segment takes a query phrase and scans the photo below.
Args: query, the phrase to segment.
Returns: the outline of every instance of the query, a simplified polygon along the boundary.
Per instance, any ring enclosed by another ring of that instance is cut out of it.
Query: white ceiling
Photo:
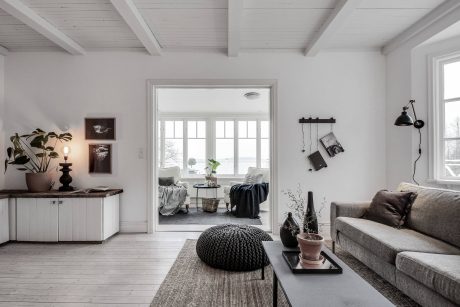
[[[220,114],[224,113],[237,114],[244,113],[265,114],[269,114],[270,96],[270,89],[266,88],[161,88],[157,90],[158,110],[162,113],[193,113],[197,114],[210,113],[216,113]],[[248,92],[257,92],[261,95],[257,99],[249,100],[243,96]]]
[[[343,0],[230,0],[243,1],[238,32],[240,52],[258,50],[303,50],[313,43],[321,33],[320,31]],[[152,32],[162,51],[205,49],[222,51],[229,47],[228,24],[228,0],[127,0],[132,1],[134,9],[139,15],[142,23],[146,24],[145,29]],[[110,0],[15,0],[20,1],[53,27],[87,51],[105,49],[119,50],[128,49],[144,49],[143,44],[138,35],[119,13]],[[394,38],[441,4],[444,0],[362,0],[346,17],[344,21],[324,45],[323,49],[375,49],[382,48]],[[60,48],[57,44],[36,31],[33,26],[28,25],[0,9],[0,45],[12,52]],[[6,9],[4,3],[12,0],[0,0],[0,6]]]

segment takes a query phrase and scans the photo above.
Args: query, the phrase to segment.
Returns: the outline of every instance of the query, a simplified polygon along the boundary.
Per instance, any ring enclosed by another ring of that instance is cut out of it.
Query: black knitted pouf
[[[204,231],[200,236],[196,245],[196,251],[199,258],[204,262],[212,267],[232,271],[250,271],[258,269],[270,264],[262,246],[262,241],[272,241],[272,239],[267,233],[260,229],[252,226],[244,225],[226,224],[212,227]]]

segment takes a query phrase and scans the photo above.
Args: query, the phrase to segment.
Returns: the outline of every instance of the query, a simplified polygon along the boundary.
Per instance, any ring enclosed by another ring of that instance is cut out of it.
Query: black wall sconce
[[[422,137],[421,139],[421,128],[423,128],[425,124],[423,120],[419,120],[417,117],[414,105],[415,104],[415,100],[410,100],[408,104],[403,107],[403,110],[401,114],[396,120],[394,124],[397,126],[413,126],[418,130],[419,136],[418,156],[414,163],[412,179],[418,186],[420,184],[415,180],[416,169],[417,163],[421,157],[422,153],[421,146]],[[407,112],[408,109],[410,104],[414,115],[415,121],[411,118]]]

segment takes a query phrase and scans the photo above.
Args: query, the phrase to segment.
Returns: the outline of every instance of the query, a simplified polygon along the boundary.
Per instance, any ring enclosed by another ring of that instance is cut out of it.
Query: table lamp
[[[63,173],[59,180],[62,185],[63,186],[59,187],[59,191],[73,191],[74,187],[70,186],[71,181],[72,183],[72,178],[69,173],[73,170],[69,167],[72,166],[72,163],[67,163],[68,157],[71,151],[71,149],[69,146],[65,146],[62,148],[62,152],[64,157],[64,163],[59,163],[59,164],[62,168],[59,170]]]

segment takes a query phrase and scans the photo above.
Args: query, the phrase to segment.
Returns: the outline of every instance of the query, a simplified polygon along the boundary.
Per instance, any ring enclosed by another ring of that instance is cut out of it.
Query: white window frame
[[[164,113],[159,115],[158,121],[159,120],[162,132],[159,144],[162,149],[164,148],[165,135],[164,124],[165,121],[183,121],[183,164],[181,168],[183,179],[191,179],[204,176],[201,174],[190,174],[186,172],[188,165],[187,166],[188,144],[188,133],[187,129],[188,125],[188,121],[206,121],[206,159],[215,158],[216,154],[216,121],[234,121],[234,174],[223,174],[218,177],[225,178],[243,178],[246,173],[239,173],[238,148],[239,139],[238,134],[238,121],[256,121],[256,144],[257,148],[256,155],[256,167],[261,168],[261,121],[270,121],[269,115],[251,114],[220,114],[216,113],[210,114],[204,114],[199,116],[189,113]],[[161,150],[159,165],[164,168],[164,150]]]
[[[430,123],[431,121],[430,142],[430,154],[429,165],[430,177],[432,181],[442,184],[460,184],[460,178],[453,177],[444,175],[445,159],[444,160],[445,148],[445,140],[460,140],[460,138],[447,138],[444,136],[445,128],[445,112],[444,108],[446,103],[450,101],[458,101],[460,97],[446,100],[444,98],[444,65],[451,63],[460,61],[460,51],[446,55],[434,56],[431,59],[432,64],[429,73],[432,79],[430,83],[431,85],[432,96]]]

